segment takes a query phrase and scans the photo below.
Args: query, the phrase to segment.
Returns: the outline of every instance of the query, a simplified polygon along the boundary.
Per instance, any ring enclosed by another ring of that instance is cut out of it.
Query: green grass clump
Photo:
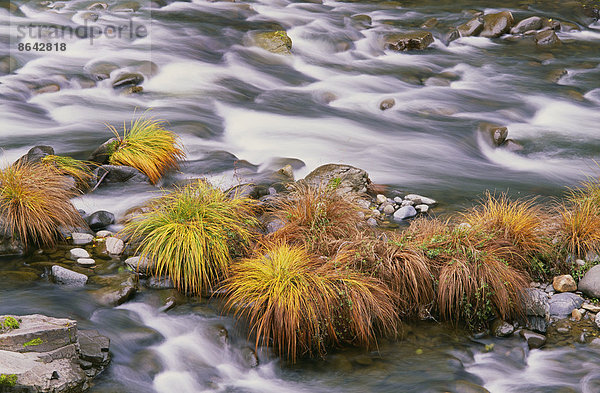
[[[30,242],[40,245],[54,245],[58,235],[58,226],[73,227],[82,224],[82,219],[69,200],[77,194],[71,187],[71,182],[55,170],[41,164],[26,164],[16,163],[0,171],[0,224],[7,233],[16,234],[26,245]]]
[[[36,338],[24,343],[23,346],[23,347],[36,346],[43,344],[43,342],[41,338]]]
[[[0,374],[0,386],[7,386],[11,387],[15,386],[18,378],[17,375],[13,374]]]
[[[272,345],[280,355],[285,355],[294,362],[298,356],[311,355],[324,356],[327,347],[343,343],[366,346],[373,343],[377,332],[394,333],[397,322],[394,306],[389,291],[377,280],[346,268],[343,256],[334,261],[325,261],[310,254],[304,246],[288,244],[282,241],[263,245],[253,257],[242,260],[232,265],[232,271],[224,286],[229,296],[226,305],[227,310],[235,309],[236,315],[246,319],[250,325],[250,332],[255,335],[256,345]]]
[[[1,327],[8,329],[19,329],[20,325],[18,320],[13,317],[9,316],[7,316],[6,318],[5,316],[3,323],[0,324],[0,328]]]
[[[108,162],[113,165],[122,165],[134,167],[147,175],[152,183],[156,184],[159,180],[168,170],[179,168],[178,160],[184,157],[185,153],[180,147],[177,135],[164,128],[162,121],[141,117],[131,123],[129,129],[124,125],[123,130],[123,135],[119,134],[115,127],[108,125],[109,129],[113,132],[117,140],[110,150],[112,150]]]
[[[157,275],[170,277],[179,290],[193,294],[201,294],[212,287],[227,275],[230,261],[235,254],[242,253],[253,237],[252,227],[258,224],[253,215],[257,201],[242,197],[230,197],[201,179],[193,183],[150,202],[148,212],[137,215],[125,225],[122,233],[140,244],[137,251],[141,257],[146,258],[152,263]]]
[[[42,164],[49,166],[57,170],[64,175],[73,177],[80,187],[84,190],[89,187],[89,182],[94,176],[90,168],[91,162],[77,160],[70,157],[51,155],[47,155],[41,159]]]

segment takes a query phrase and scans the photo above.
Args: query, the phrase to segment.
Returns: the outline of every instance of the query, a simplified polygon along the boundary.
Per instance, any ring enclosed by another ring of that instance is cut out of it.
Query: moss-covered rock
[[[280,30],[278,31],[256,32],[251,35],[252,39],[252,44],[260,47],[273,53],[282,54],[291,54],[292,41],[285,31]]]

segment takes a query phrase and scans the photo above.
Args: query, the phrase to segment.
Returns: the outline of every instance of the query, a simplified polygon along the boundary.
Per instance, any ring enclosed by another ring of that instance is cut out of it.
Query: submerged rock
[[[509,11],[502,11],[502,12],[484,15],[483,18],[484,27],[479,36],[493,38],[499,37],[503,34],[508,33],[514,24],[514,19],[512,13]]]
[[[7,375],[14,375],[16,379],[14,387],[2,386],[1,392],[58,393],[86,392],[89,388],[91,380],[105,368],[110,361],[109,348],[110,340],[95,331],[78,330],[76,321],[68,319],[59,319],[37,314],[32,315],[15,316],[20,322],[19,328],[0,333],[0,373]]]
[[[389,35],[385,38],[385,48],[400,51],[423,50],[435,41],[434,40],[433,35],[427,31],[415,31],[417,32],[403,33],[397,33]]]
[[[97,278],[94,282],[103,282],[106,286],[90,292],[90,293],[96,300],[100,304],[104,306],[117,306],[127,301],[133,297],[137,291],[138,287],[135,279],[133,273],[127,272],[118,275],[110,276],[106,276],[101,278]]]
[[[546,338],[544,335],[540,334],[527,330],[521,330],[520,334],[526,341],[528,345],[529,349],[533,349],[540,348],[546,343]]]

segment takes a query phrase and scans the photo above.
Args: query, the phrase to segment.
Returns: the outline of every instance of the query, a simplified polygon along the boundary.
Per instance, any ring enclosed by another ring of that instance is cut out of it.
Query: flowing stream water
[[[0,7],[0,70],[17,64],[13,72],[0,76],[0,145],[3,165],[12,162],[34,145],[52,145],[57,153],[84,159],[112,134],[103,124],[119,125],[150,108],[155,117],[166,120],[185,145],[187,160],[177,178],[206,176],[223,185],[234,183],[239,176],[250,178],[291,163],[298,179],[325,162],[347,163],[367,170],[373,180],[403,192],[418,192],[440,200],[439,213],[469,205],[487,189],[506,191],[519,195],[557,196],[588,176],[597,175],[600,155],[600,24],[584,16],[578,2],[520,0],[478,2],[437,0],[401,1],[262,0],[226,2],[190,1],[106,1],[109,10],[88,10],[92,0],[30,1],[15,0]],[[82,327],[98,329],[112,339],[113,361],[91,392],[392,392],[479,392],[482,386],[492,392],[600,392],[600,347],[577,345],[529,351],[520,339],[477,339],[447,326],[431,324],[407,327],[404,341],[380,343],[379,349],[369,352],[350,350],[332,353],[326,360],[286,365],[265,351],[259,353],[260,365],[252,368],[244,332],[213,303],[193,302],[165,313],[160,311],[162,291],[143,291],[131,302],[116,308],[100,308],[84,289],[59,288],[45,279],[16,283],[7,272],[23,268],[27,260],[9,259],[0,264],[0,313],[40,313],[77,319]],[[446,45],[442,38],[450,28],[470,20],[476,9],[485,13],[510,9],[517,20],[536,15],[578,24],[581,31],[559,32],[563,45],[543,50],[530,40],[463,38]],[[75,26],[141,25],[149,33],[142,37],[64,38],[65,51],[18,51],[18,43],[33,43],[43,40],[31,34],[24,37],[14,28],[31,24]],[[120,214],[154,195],[155,187],[138,185],[128,187],[108,186],[76,199],[76,206],[90,212],[101,209]],[[383,35],[416,29],[431,18],[436,18],[435,41],[426,51],[402,53],[383,50]],[[278,55],[247,45],[249,31],[285,29],[293,42],[292,56]],[[509,127],[509,137],[524,145],[518,153],[492,147],[478,129],[485,122]],[[144,77],[142,94],[124,94],[111,85],[124,72],[140,72]],[[382,112],[379,102],[394,97],[395,106]],[[495,343],[494,352],[484,350],[488,343]],[[109,79],[96,80],[104,72]]]

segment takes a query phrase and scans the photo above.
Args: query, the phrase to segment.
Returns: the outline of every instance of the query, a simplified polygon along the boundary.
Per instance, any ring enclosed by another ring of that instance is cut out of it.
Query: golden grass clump
[[[494,234],[508,241],[518,249],[525,260],[529,260],[536,255],[547,254],[551,248],[549,228],[549,214],[543,210],[541,206],[535,204],[535,200],[511,200],[505,193],[497,197],[488,191],[483,201],[477,206],[469,210],[463,217],[464,221],[473,226]]]
[[[280,356],[285,355],[294,362],[298,355],[324,355],[327,342],[334,333],[332,322],[329,317],[336,306],[337,294],[334,287],[328,277],[318,273],[320,263],[301,246],[292,246],[280,241],[261,248],[254,257],[246,259],[232,265],[230,277],[226,281],[224,287],[229,294],[226,306],[227,310],[235,309],[235,315],[246,318],[250,325],[250,333],[256,336],[256,346],[272,344]]]
[[[159,180],[168,170],[179,168],[178,160],[186,155],[180,146],[177,135],[164,128],[162,121],[143,117],[131,122],[129,129],[124,125],[122,137],[114,126],[108,125],[109,129],[115,134],[116,140],[110,148],[109,155],[109,163],[113,165],[122,165],[134,167],[147,175],[152,183],[156,184]]]
[[[235,309],[235,314],[246,319],[250,325],[250,333],[255,335],[256,346],[272,344],[279,355],[286,355],[292,361],[303,355],[324,355],[327,347],[341,343],[366,346],[373,344],[377,332],[394,333],[397,319],[389,290],[377,280],[345,267],[345,257],[340,256],[338,260],[326,260],[312,256],[303,245],[290,245],[280,240],[260,247],[254,256],[232,264],[231,273],[224,286],[229,295],[226,305],[227,310]]]
[[[52,155],[44,156],[41,161],[43,165],[49,166],[54,168],[64,175],[71,176],[83,190],[89,187],[89,182],[94,176],[90,168],[91,162],[77,160],[70,157]]]
[[[588,252],[592,251],[600,254],[600,207],[593,198],[576,198],[573,194],[568,202],[563,204],[560,210],[560,243],[562,247],[566,252],[579,258],[584,258]]]
[[[258,224],[253,215],[256,205],[254,200],[242,197],[229,198],[223,192],[204,181],[199,180],[195,182],[150,202],[148,211],[136,216],[126,224],[122,234],[139,243],[138,254],[149,259],[159,277],[165,275],[172,279],[177,289],[192,294],[201,294],[226,277],[232,255],[243,250],[253,238],[252,227]]]
[[[290,193],[277,200],[272,214],[285,223],[284,227],[277,231],[271,236],[276,239],[281,239],[296,244],[304,244],[309,251],[324,255],[330,255],[334,253],[331,247],[331,243],[337,240],[353,237],[358,231],[358,226],[361,221],[359,214],[359,208],[352,202],[336,194],[334,188],[321,185],[317,187],[297,183],[291,186]]]
[[[58,226],[73,227],[82,224],[82,219],[69,200],[76,195],[71,186],[71,182],[55,169],[41,164],[28,164],[16,163],[0,171],[0,221],[3,231],[16,234],[26,246],[29,242],[42,246],[55,244],[59,233]]]

